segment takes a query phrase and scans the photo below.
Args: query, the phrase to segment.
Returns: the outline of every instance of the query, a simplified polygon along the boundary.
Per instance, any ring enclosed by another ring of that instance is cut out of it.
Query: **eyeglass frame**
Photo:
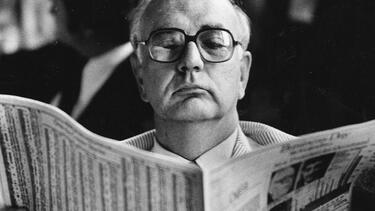
[[[183,55],[186,49],[187,44],[190,42],[194,42],[198,49],[200,56],[205,62],[216,63],[220,63],[225,62],[229,60],[233,57],[235,46],[239,45],[243,46],[243,44],[239,41],[235,40],[232,34],[228,29],[220,28],[221,27],[204,28],[197,31],[195,35],[187,35],[184,30],[183,30],[179,28],[175,28],[171,27],[173,28],[162,28],[152,31],[149,35],[148,39],[144,41],[135,41],[136,47],[138,47],[138,45],[143,45],[147,46],[149,57],[154,61],[161,63],[172,63],[178,61]],[[198,48],[197,39],[198,35],[201,33],[210,30],[219,30],[227,32],[230,36],[232,40],[233,46],[230,56],[226,59],[222,61],[209,61],[203,57],[199,47]],[[161,61],[154,59],[151,53],[150,47],[148,44],[152,36],[157,33],[161,31],[167,31],[167,30],[180,32],[184,35],[185,39],[185,42],[183,50],[182,50],[180,55],[175,59],[171,61]]]

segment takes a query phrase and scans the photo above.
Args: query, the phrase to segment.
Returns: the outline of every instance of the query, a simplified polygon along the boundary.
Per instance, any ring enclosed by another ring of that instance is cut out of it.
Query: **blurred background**
[[[55,23],[50,13],[51,1],[49,0],[0,0],[0,55],[13,53],[20,49],[34,49],[40,47],[40,46],[49,42],[54,39]]]
[[[246,0],[242,3],[252,20],[252,34],[250,47],[253,57],[250,79],[246,96],[240,103],[239,108],[241,119],[263,122],[289,133],[297,135],[370,120],[375,118],[375,54],[375,16],[375,1],[368,0]],[[54,40],[56,25],[50,13],[50,0],[0,0],[0,56],[13,53],[23,49],[35,49]]]

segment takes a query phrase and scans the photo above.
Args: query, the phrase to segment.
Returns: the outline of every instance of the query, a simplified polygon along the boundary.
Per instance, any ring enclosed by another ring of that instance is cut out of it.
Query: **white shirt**
[[[224,162],[233,156],[235,146],[237,141],[242,139],[243,140],[247,140],[240,143],[244,144],[248,152],[252,151],[258,146],[254,145],[251,146],[247,138],[243,139],[245,136],[239,126],[229,137],[219,144],[213,148],[204,153],[195,160],[195,163],[203,169],[208,169],[213,168]],[[179,161],[186,163],[193,163],[193,162],[182,157],[168,150],[161,146],[154,137],[154,144],[150,152],[161,154],[172,157]],[[241,139],[237,137],[242,136]]]

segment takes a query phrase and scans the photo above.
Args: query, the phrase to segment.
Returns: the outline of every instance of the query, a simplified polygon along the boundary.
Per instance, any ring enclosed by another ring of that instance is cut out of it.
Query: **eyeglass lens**
[[[224,30],[217,29],[208,30],[202,31],[197,35],[196,39],[196,43],[198,47],[199,51],[201,55],[206,61],[215,62],[220,62],[228,60],[232,56],[233,50],[233,39],[230,33]],[[174,30],[162,30],[155,33],[151,36],[148,44],[151,57],[156,61],[165,62],[169,62],[176,61],[184,53],[185,45],[185,35],[183,32]]]

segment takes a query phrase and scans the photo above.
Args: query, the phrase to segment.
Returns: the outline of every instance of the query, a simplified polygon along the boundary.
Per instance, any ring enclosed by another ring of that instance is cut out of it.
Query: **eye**
[[[203,40],[202,42],[202,46],[203,44],[204,48],[211,49],[217,49],[222,48],[227,46],[219,39],[211,39],[209,40]]]
[[[181,45],[177,43],[172,41],[173,42],[169,41],[164,41],[156,45],[157,46],[171,50],[173,50],[181,47]]]
[[[227,48],[231,46],[232,40],[230,35],[228,32],[221,30],[208,30],[203,32],[199,35],[198,39],[200,43],[201,47],[207,50],[219,50]]]
[[[151,45],[155,47],[167,49],[172,50],[179,48],[184,45],[184,36],[180,32],[170,31],[162,31],[153,35],[151,39]]]

